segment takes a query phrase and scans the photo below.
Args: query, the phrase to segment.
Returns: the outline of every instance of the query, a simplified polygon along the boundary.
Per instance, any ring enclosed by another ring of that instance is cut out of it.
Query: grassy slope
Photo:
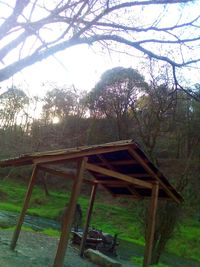
[[[111,234],[118,233],[120,238],[128,241],[142,245],[144,244],[144,240],[139,230],[138,224],[132,209],[128,207],[125,210],[123,206],[119,206],[116,204],[103,202],[97,199],[93,212],[91,225]],[[168,245],[168,251],[176,254],[179,256],[200,261],[200,251],[198,248],[198,244],[200,244],[200,231],[198,222],[188,221],[182,225]],[[59,212],[62,208],[68,202],[69,194],[62,192],[51,191],[50,197],[45,197],[44,192],[41,188],[35,187],[31,201],[30,207],[28,210],[28,214],[54,219],[58,217]],[[0,188],[0,210],[16,211],[20,212],[26,190],[26,186],[24,184],[6,180],[7,181],[1,181]],[[88,197],[80,196],[79,201],[82,209],[85,215],[88,204]],[[50,234],[52,232],[47,230],[46,232]]]
[[[138,231],[138,227],[137,222],[133,215],[131,208],[124,210],[124,207],[119,206],[107,203],[103,203],[99,200],[100,201],[96,200],[95,203],[91,222],[91,226],[96,227],[112,234],[119,233],[121,238],[124,238],[128,240],[137,242],[140,244],[144,244],[144,241],[141,235]],[[33,215],[54,219],[58,217],[59,213],[62,209],[69,199],[69,194],[65,192],[61,192],[51,191],[50,196],[46,197],[43,190],[39,187],[35,187],[33,193],[31,200],[30,206],[27,213]],[[0,203],[0,209],[5,210],[11,211],[15,211],[19,212],[21,209],[25,193],[26,193],[26,186],[22,184],[11,181],[2,181],[0,189],[4,196]],[[88,206],[89,197],[80,196],[78,200],[82,208],[84,216]],[[128,238],[130,236],[133,238]]]

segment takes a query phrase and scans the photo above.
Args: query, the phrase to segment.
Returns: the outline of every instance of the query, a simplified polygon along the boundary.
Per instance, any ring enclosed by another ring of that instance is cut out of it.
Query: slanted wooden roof
[[[22,155],[16,158],[4,160],[0,160],[0,167],[19,166],[30,164],[35,164],[44,169],[45,171],[45,166],[49,166],[49,164],[56,166],[56,164],[68,161],[76,161],[87,156],[88,160],[85,168],[92,174],[93,178],[92,183],[97,183],[102,185],[114,196],[122,196],[138,198],[149,197],[151,196],[152,185],[155,183],[159,183],[159,197],[164,198],[171,199],[179,203],[182,201],[182,197],[169,182],[167,179],[147,157],[136,142],[131,140],[122,141],[92,146],[85,146],[67,149],[33,153],[32,154]],[[57,170],[58,174],[63,172]],[[54,169],[52,172],[56,172]]]

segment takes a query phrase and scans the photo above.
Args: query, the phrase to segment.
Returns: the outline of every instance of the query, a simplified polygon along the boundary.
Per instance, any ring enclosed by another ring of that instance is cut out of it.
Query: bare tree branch
[[[190,3],[195,5],[192,0],[163,0],[125,1],[119,4],[115,1],[101,0],[103,1],[91,0],[58,0],[50,3],[39,0],[16,0],[15,5],[12,7],[1,1],[0,4],[3,8],[12,9],[11,14],[1,20],[0,29],[0,38],[1,42],[0,51],[0,60],[3,64],[0,70],[0,81],[3,81],[11,77],[16,73],[33,64],[49,57],[72,46],[83,44],[91,45],[95,43],[106,45],[112,50],[112,44],[123,44],[138,51],[151,58],[166,62],[171,65],[173,73],[176,74],[176,69],[191,65],[200,61],[197,50],[200,38],[200,15],[186,16],[183,11],[172,23],[162,23],[167,12],[166,6]],[[146,14],[143,7],[147,9],[153,6],[164,6],[165,13],[160,13],[159,17],[152,18],[151,24],[145,26],[141,18],[141,22],[137,20],[138,16],[142,17]],[[32,45],[27,49],[26,45],[30,39],[34,35],[36,41],[32,41]],[[136,14],[137,26],[134,22],[134,12],[141,12],[141,14]],[[174,81],[177,86],[179,82],[175,79],[176,75],[174,75]],[[8,56],[12,52],[12,60]],[[141,11],[138,11],[138,7],[141,7]],[[48,32],[47,27],[52,30]]]

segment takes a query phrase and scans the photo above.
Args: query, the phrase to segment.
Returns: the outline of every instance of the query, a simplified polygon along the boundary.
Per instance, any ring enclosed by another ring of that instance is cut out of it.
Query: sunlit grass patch
[[[47,228],[45,229],[40,233],[48,235],[49,236],[59,237],[60,235],[60,231],[50,228]]]
[[[22,202],[21,205],[16,205],[15,203],[5,202],[0,202],[0,210],[4,210],[14,212],[20,212],[21,210],[21,208]]]

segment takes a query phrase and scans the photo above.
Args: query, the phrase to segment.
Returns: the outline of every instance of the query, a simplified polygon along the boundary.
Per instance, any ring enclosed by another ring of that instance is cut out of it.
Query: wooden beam
[[[93,206],[96,194],[97,186],[97,184],[94,184],[92,188],[90,200],[89,206],[87,211],[86,222],[85,222],[83,234],[80,247],[80,256],[83,257],[83,255],[85,247],[87,235],[91,217]]]
[[[129,173],[130,178],[131,177],[138,178],[151,178],[153,177],[148,174],[146,173],[141,174],[143,173]],[[104,177],[104,175],[99,173],[98,172],[98,177]],[[105,163],[104,166],[105,168]],[[98,166],[100,166],[99,164]],[[96,166],[96,163],[95,164]]]
[[[129,173],[129,176],[132,176],[138,178],[152,178],[149,174],[145,173]]]
[[[60,170],[56,170],[42,165],[38,165],[38,167],[39,169],[54,175],[57,176],[65,178],[74,179],[76,178],[76,175],[72,173],[70,173]],[[95,183],[91,180],[87,179],[84,178],[83,181],[86,183],[91,184]]]
[[[95,183],[103,185],[119,185],[126,186],[130,184],[131,183],[123,182],[125,181],[120,181],[116,179],[115,180],[113,179],[99,180],[95,179],[94,182]]]
[[[104,183],[104,187],[105,186],[108,188],[125,188],[129,190],[131,192],[128,188],[128,184],[107,184],[105,185]]]
[[[64,216],[63,221],[60,239],[57,250],[56,256],[54,262],[54,267],[59,267],[63,266],[64,259],[67,247],[72,224],[78,197],[79,195],[83,179],[83,174],[85,167],[85,166],[87,159],[83,158],[80,163],[78,167],[77,176],[74,182],[72,191],[69,203],[68,208]]]
[[[141,165],[151,176],[152,177],[159,182],[160,185],[173,200],[179,204],[180,204],[180,200],[174,195],[168,187],[168,186],[164,184],[164,183],[159,177],[148,165],[141,157],[136,151],[130,148],[128,150],[129,152]]]
[[[118,194],[113,194],[113,196],[115,199],[120,198],[132,199],[137,200],[141,200],[141,197],[137,197],[136,195],[132,195]]]
[[[46,196],[50,196],[50,195],[47,184],[47,173],[45,173],[45,174],[42,178],[42,183],[44,188],[45,194]]]
[[[110,162],[108,163],[114,166],[117,165],[117,166],[120,165],[138,165],[138,162],[136,160],[132,159],[128,160],[122,160],[108,161],[106,162]],[[105,165],[103,162],[99,162],[94,164],[100,166]],[[147,160],[146,161],[147,163]]]
[[[152,184],[148,182],[140,180],[136,178],[132,177],[129,176],[115,171],[109,170],[105,168],[100,167],[93,164],[87,163],[86,165],[86,169],[90,170],[95,172],[104,174],[110,177],[116,178],[130,183],[133,184],[147,188],[152,188]]]
[[[16,245],[21,229],[21,227],[23,223],[26,211],[28,208],[28,207],[32,193],[36,178],[38,170],[37,166],[34,166],[32,173],[27,190],[24,201],[22,209],[19,217],[15,231],[13,235],[13,236],[10,247],[13,251],[15,249]]]
[[[113,166],[111,165],[109,161],[108,161],[101,155],[97,155],[98,158],[102,161],[103,165],[104,165],[108,168],[112,170],[115,170]]]
[[[65,178],[70,178],[75,179],[76,176],[75,173],[66,172],[62,170],[58,170],[50,168],[46,166],[40,165],[38,165],[38,168],[43,171],[47,172],[56,176],[59,176]]]
[[[129,185],[127,188],[130,190],[128,191],[131,191],[133,195],[134,195],[138,198],[142,199],[143,197],[139,194],[135,188],[132,188],[134,187]]]
[[[116,170],[115,166],[119,165],[117,160],[117,164],[116,165],[116,161],[111,161],[111,162],[106,160],[102,155],[97,155],[98,157],[102,162],[102,166],[104,166],[111,170],[116,171]],[[145,173],[144,174],[138,173],[140,174],[136,173],[136,174],[131,173],[133,174],[129,174],[129,176],[133,176],[134,178],[147,177],[147,178],[151,176]],[[131,161],[132,164],[130,165],[134,165],[133,162],[133,161],[129,160],[129,165]],[[138,164],[138,162],[134,160],[134,163],[137,164]],[[124,162],[122,163],[126,162],[127,165],[127,161],[121,161],[121,163]],[[102,175],[103,174],[98,174],[98,177]],[[100,166],[99,164],[98,166]]]
[[[147,234],[145,248],[144,259],[143,263],[143,267],[148,267],[151,263],[152,252],[154,239],[155,230],[156,216],[157,207],[158,201],[159,187],[159,183],[157,182],[153,185],[151,198],[150,202],[149,213],[147,230]]]
[[[119,146],[116,145],[104,147],[100,147],[93,149],[83,150],[71,152],[66,154],[54,155],[46,155],[48,156],[43,155],[42,157],[34,158],[32,159],[33,163],[37,164],[54,162],[55,161],[57,162],[65,160],[75,160],[78,158],[86,157],[92,155],[102,154],[111,152],[127,150],[128,148],[128,144]]]

